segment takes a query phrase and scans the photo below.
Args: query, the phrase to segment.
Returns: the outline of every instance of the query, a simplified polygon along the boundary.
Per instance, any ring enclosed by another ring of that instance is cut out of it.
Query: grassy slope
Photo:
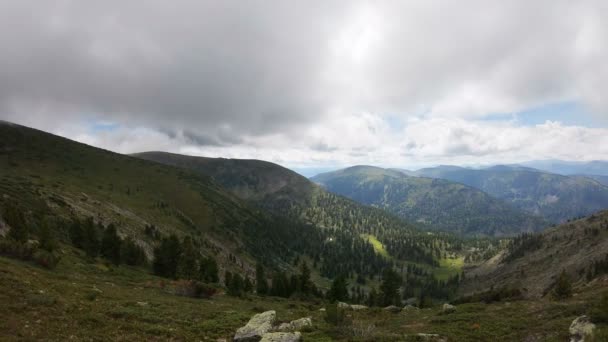
[[[143,233],[145,224],[155,224],[164,234],[173,233],[198,236],[215,249],[220,263],[224,263],[231,252],[243,259],[245,267],[252,262],[251,249],[246,237],[254,233],[253,229],[263,229],[266,217],[221,188],[209,178],[172,167],[102,150],[22,126],[0,123],[0,207],[11,202],[31,211],[50,212],[65,218],[75,216],[86,217],[91,216],[106,223],[113,222],[117,224],[121,234],[135,237],[150,253],[152,244]],[[249,273],[252,268],[246,267]]]
[[[482,190],[493,196],[510,202],[515,206],[534,214],[540,215],[553,223],[563,222],[568,219],[589,215],[596,211],[608,208],[608,188],[591,179],[583,177],[570,177],[519,167],[498,166],[493,168],[478,170],[450,167],[441,167],[418,170],[417,174],[422,176],[445,179],[465,184]]]
[[[366,166],[357,166],[318,175],[311,179],[329,190],[365,204],[383,208],[407,220],[423,222],[444,230],[468,234],[501,235],[517,233],[523,231],[534,231],[544,227],[544,222],[540,219],[523,212],[474,188],[445,180],[407,176],[398,171]]]
[[[535,250],[526,250],[524,255],[509,262],[503,262],[505,254],[500,254],[476,267],[466,271],[467,280],[461,289],[462,293],[468,294],[489,288],[493,286],[497,288],[503,286],[525,289],[527,296],[536,298],[542,296],[552,285],[562,270],[566,271],[575,282],[584,283],[585,269],[595,260],[603,260],[608,252],[608,211],[604,211],[583,219],[564,224],[547,230],[542,233],[542,246]],[[592,229],[597,229],[597,235],[593,233]]]
[[[52,340],[61,341],[69,339],[98,341],[117,340],[213,340],[231,337],[238,327],[244,325],[253,314],[266,310],[277,310],[279,320],[285,321],[308,316],[312,317],[315,328],[302,334],[306,341],[356,340],[379,341],[407,340],[409,336],[419,333],[436,333],[455,341],[476,341],[483,340],[506,341],[522,340],[530,336],[545,341],[563,341],[568,337],[568,325],[577,316],[586,312],[590,299],[595,298],[606,285],[589,288],[569,301],[558,303],[544,300],[489,304],[466,304],[458,306],[457,313],[442,316],[437,308],[393,314],[377,309],[351,313],[352,324],[337,329],[324,323],[321,303],[307,303],[284,299],[251,297],[246,299],[238,299],[220,295],[208,300],[180,297],[173,295],[171,283],[152,276],[139,269],[122,266],[109,268],[102,264],[86,263],[75,249],[63,246],[63,258],[56,269],[51,271],[39,268],[30,264],[0,257],[0,340]]]

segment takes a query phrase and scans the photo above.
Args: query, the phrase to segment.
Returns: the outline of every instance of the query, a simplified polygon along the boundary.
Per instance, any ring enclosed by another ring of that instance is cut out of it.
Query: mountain
[[[573,175],[570,177],[582,177],[592,179],[603,185],[608,186],[608,176],[596,175]]]
[[[427,177],[438,178],[460,183],[477,188],[495,197],[511,203],[516,207],[555,223],[563,222],[568,219],[585,216],[600,210],[608,208],[608,187],[588,178],[580,177],[570,177],[541,171],[519,166],[496,166],[484,169],[473,169],[441,166],[441,167],[423,169],[416,171],[417,175]]]
[[[414,226],[387,213],[382,210],[362,205],[346,198],[329,192],[297,173],[279,165],[264,161],[254,160],[211,158],[189,156],[160,152],[146,152],[133,155],[139,158],[188,169],[210,177],[219,184],[241,198],[273,212],[278,213],[326,228],[337,228],[362,229],[366,226],[373,225],[380,227],[389,227],[405,231],[413,231]]]
[[[95,221],[105,224],[116,223],[119,235],[134,238],[150,256],[157,241],[146,234],[146,227],[153,226],[162,235],[176,234],[180,237],[193,236],[204,246],[205,253],[216,256],[221,265],[250,273],[253,259],[281,262],[298,251],[291,245],[293,232],[298,231],[306,237],[306,229],[290,224],[283,224],[222,188],[209,177],[178,168],[110,152],[29,128],[0,121],[0,209],[15,205],[35,222],[44,219],[68,221],[78,218],[94,217]],[[229,259],[229,255],[239,260],[237,268]],[[58,237],[68,234],[58,226]]]
[[[566,271],[573,283],[581,285],[585,284],[597,277],[608,273],[608,211],[603,211],[582,219],[566,223],[546,230],[539,234],[523,236],[513,241],[507,249],[482,264],[466,269],[467,281],[461,286],[461,292],[468,295],[494,288],[508,288],[521,290],[526,297],[535,298],[544,296],[550,292],[562,270]]]
[[[318,175],[311,179],[332,192],[345,196],[361,203],[382,208],[407,220],[425,223],[442,230],[471,235],[481,235],[498,236],[515,234],[525,231],[535,231],[544,227],[544,221],[516,209],[500,200],[494,198],[477,189],[461,184],[439,179],[407,176],[398,171],[369,166],[355,166],[348,168]]]
[[[566,175],[574,175],[578,174],[585,175],[593,175],[608,176],[608,161],[597,161],[581,162],[573,161],[551,160],[542,160],[540,161],[532,161],[520,163],[520,165],[526,166],[548,172]]]

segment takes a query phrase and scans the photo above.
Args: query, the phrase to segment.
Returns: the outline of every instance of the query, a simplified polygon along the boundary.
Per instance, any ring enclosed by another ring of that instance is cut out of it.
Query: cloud
[[[364,162],[382,164],[444,160],[474,161],[495,156],[517,158],[549,155],[573,158],[607,157],[596,142],[602,129],[567,126],[556,122],[527,127],[507,120],[487,122],[483,119],[564,101],[580,103],[598,117],[608,118],[608,101],[602,90],[608,82],[608,21],[608,4],[603,1],[425,1],[421,2],[359,1],[193,1],[109,1],[99,2],[56,0],[43,1],[26,0],[0,3],[0,117],[122,152],[157,149],[223,156],[256,157],[300,165]],[[104,121],[120,127],[110,131],[90,132],[91,123]],[[397,128],[391,117],[405,123]]]

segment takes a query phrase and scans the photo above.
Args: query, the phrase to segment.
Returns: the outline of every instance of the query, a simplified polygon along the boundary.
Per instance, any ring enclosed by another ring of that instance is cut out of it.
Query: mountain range
[[[495,236],[510,235],[528,231],[538,231],[547,224],[542,219],[526,213],[473,187],[443,179],[410,176],[398,171],[369,166],[355,166],[349,168],[317,175],[311,179],[328,190],[342,195],[362,203],[384,209],[407,220],[424,223],[439,229],[463,234]]]

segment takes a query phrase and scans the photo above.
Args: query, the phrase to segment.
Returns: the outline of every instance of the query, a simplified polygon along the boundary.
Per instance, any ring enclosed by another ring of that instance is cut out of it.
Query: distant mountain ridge
[[[499,236],[519,233],[525,231],[536,231],[546,226],[542,219],[525,213],[500,200],[494,198],[475,188],[450,181],[425,177],[416,177],[404,175],[401,171],[369,166],[354,166],[341,170],[320,174],[311,179],[331,191],[365,204],[382,208],[410,221],[424,222],[443,230],[471,235],[482,235]],[[457,167],[449,167],[448,170],[461,170]]]
[[[597,211],[608,208],[608,188],[597,181],[584,177],[570,177],[520,166],[501,165],[484,169],[450,168],[443,166],[418,170],[414,174],[420,176],[444,179],[474,187],[500,199],[510,202],[516,207],[533,214],[541,216],[555,223],[563,222],[568,219],[589,215]]]

